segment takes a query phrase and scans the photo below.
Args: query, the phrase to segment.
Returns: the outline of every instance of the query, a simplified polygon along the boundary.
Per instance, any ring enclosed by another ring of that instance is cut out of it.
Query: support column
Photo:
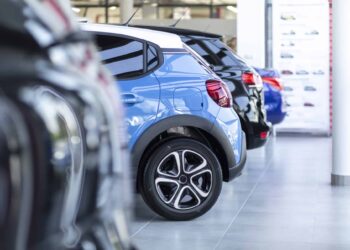
[[[108,24],[109,22],[109,0],[105,0],[105,23]]]
[[[335,0],[333,3],[333,155],[332,178],[332,185],[343,186],[350,185],[350,113],[349,109],[350,105],[349,88],[350,90],[348,67],[350,64],[350,32],[348,28],[350,21],[349,8],[350,10],[350,0]]]
[[[130,18],[133,13],[134,0],[120,0],[120,11],[121,23],[125,23]]]

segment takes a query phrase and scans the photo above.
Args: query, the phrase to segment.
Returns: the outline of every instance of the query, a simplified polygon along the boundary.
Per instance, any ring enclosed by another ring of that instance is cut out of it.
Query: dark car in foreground
[[[203,58],[204,58],[214,71],[228,86],[233,98],[233,107],[239,116],[241,121],[242,127],[246,134],[247,144],[247,149],[253,149],[264,145],[268,138],[270,131],[270,126],[266,119],[266,112],[264,106],[264,100],[262,80],[258,73],[250,66],[239,57],[227,46],[221,41],[222,37],[214,34],[185,29],[169,27],[145,26],[138,26],[136,27],[144,28],[172,33],[179,35],[183,41]]]
[[[85,249],[131,249],[127,227],[127,216],[126,211],[130,211],[130,189],[127,176],[128,162],[121,124],[120,110],[115,88],[110,88],[111,79],[99,63],[99,58],[89,37],[80,31],[70,15],[67,1],[49,1],[49,5],[36,1],[1,1],[0,6],[0,29],[1,33],[0,46],[0,167],[0,246],[1,250],[26,249],[44,250]]]

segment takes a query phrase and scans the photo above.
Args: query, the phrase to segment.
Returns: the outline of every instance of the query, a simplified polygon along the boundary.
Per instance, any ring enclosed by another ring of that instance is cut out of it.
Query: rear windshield
[[[214,39],[195,37],[182,36],[181,39],[189,46],[201,56],[210,64],[216,66],[241,66],[247,64],[241,58],[234,54],[234,53],[231,49],[218,39],[214,38]]]

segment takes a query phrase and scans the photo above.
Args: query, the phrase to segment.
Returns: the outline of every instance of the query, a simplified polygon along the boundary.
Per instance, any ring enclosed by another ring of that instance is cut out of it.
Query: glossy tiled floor
[[[187,222],[168,222],[157,216],[147,208],[139,196],[136,205],[136,216],[135,221],[132,225],[132,238],[136,246],[143,250],[196,250],[216,249],[279,250],[323,250],[327,249],[336,250],[350,249],[350,188],[330,187],[331,145],[331,138],[299,137],[280,137],[272,139],[265,148],[249,151],[246,168],[243,175],[231,183],[225,183],[219,201],[207,214],[195,220]]]

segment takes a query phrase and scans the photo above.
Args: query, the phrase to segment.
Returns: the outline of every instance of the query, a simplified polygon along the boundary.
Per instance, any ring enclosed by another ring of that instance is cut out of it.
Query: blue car
[[[118,80],[116,84],[120,89],[127,119],[129,145],[132,155],[133,169],[137,189],[147,204],[157,213],[171,220],[189,220],[204,214],[214,205],[220,193],[223,181],[229,181],[240,174],[246,159],[245,135],[241,128],[240,120],[232,108],[232,98],[226,86],[198,55],[185,45],[177,35],[137,28],[96,24],[84,24],[83,28],[94,35],[103,61],[107,67]]]
[[[285,110],[286,104],[282,93],[283,87],[280,81],[280,75],[278,71],[272,69],[268,69],[254,68],[259,73],[263,81],[265,102],[265,108],[267,112],[267,120],[273,124],[273,125],[281,123],[284,119],[287,114]]]

